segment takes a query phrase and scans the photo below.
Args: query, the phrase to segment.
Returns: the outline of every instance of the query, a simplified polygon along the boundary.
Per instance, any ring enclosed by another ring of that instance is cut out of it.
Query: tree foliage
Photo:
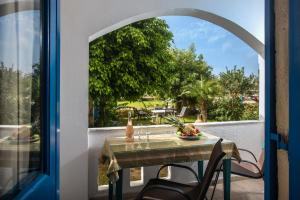
[[[136,100],[146,93],[152,93],[156,92],[161,93],[168,87],[168,74],[170,67],[171,54],[170,49],[173,34],[168,30],[168,26],[165,21],[157,18],[152,18],[131,24],[103,36],[94,41],[90,45],[90,57],[89,70],[90,74],[89,83],[89,92],[91,98],[100,109],[100,114],[104,120],[106,113],[105,108],[120,99],[132,100]],[[105,121],[99,122],[103,125]]]
[[[223,96],[225,97],[221,97],[215,100],[213,104],[214,109],[211,110],[213,117],[214,115],[213,119],[217,121],[236,121],[241,120],[244,112],[244,106],[243,102],[240,98],[236,97],[231,98],[227,97]]]
[[[239,120],[243,119],[243,117],[247,116],[247,119],[252,117],[244,114],[244,113],[252,110],[245,110],[245,105],[243,104],[243,100],[245,96],[254,94],[258,92],[258,77],[252,74],[248,76],[246,76],[244,71],[244,67],[239,68],[235,65],[231,70],[227,68],[225,72],[220,73],[219,80],[220,84],[222,87],[222,97],[218,98],[215,102],[214,108],[214,115],[217,121],[226,121]]]
[[[246,76],[244,71],[244,67],[239,68],[236,66],[234,66],[233,69],[228,69],[227,67],[225,72],[220,73],[220,83],[223,87],[223,94],[230,96],[232,98],[236,98],[242,95],[248,95],[252,93],[257,80],[258,80],[256,76],[252,74],[250,76]]]
[[[183,91],[182,95],[185,96],[196,99],[198,103],[198,108],[200,109],[200,113],[202,114],[204,122],[205,121],[207,121],[207,116],[208,104],[215,99],[219,92],[219,86],[217,81],[215,80],[204,79],[200,80],[197,80],[183,87]]]
[[[198,55],[196,53],[196,49],[193,43],[187,50],[183,50],[174,48],[172,52],[173,59],[171,64],[172,66],[170,74],[170,82],[171,82],[169,91],[168,95],[172,98],[176,100],[178,109],[184,104],[196,104],[198,103],[194,96],[190,95],[181,95],[184,91],[186,86],[193,84],[197,81],[204,79],[208,80],[213,78],[212,72],[212,68],[206,63],[202,54]]]
[[[32,132],[37,133],[40,129],[40,111],[41,107],[40,90],[40,65],[35,63],[32,67],[33,71],[27,74],[19,70],[16,70],[12,67],[6,67],[2,61],[0,64],[0,125],[32,125]]]
[[[212,67],[207,64],[202,54],[197,54],[195,45],[191,44],[189,48],[185,49],[179,49],[171,45],[173,36],[164,20],[157,18],[153,18],[131,24],[107,34],[90,43],[89,54],[90,58],[89,69],[90,76],[89,80],[90,112],[97,111],[99,120],[95,125],[104,126],[111,125],[113,120],[117,120],[115,111],[117,106],[117,101],[123,100],[130,101],[135,101],[139,100],[146,94],[152,96],[157,96],[163,99],[170,99],[174,101],[178,112],[184,104],[188,106],[190,111],[195,111],[198,107],[205,120],[209,117],[209,120],[241,120],[243,117],[252,118],[256,116],[244,115],[245,107],[243,103],[243,97],[258,93],[258,77],[253,75],[246,76],[243,67],[240,68],[236,66],[221,73],[217,76],[212,73]],[[256,110],[254,107],[249,110]]]
[[[3,62],[1,62],[0,65],[0,124],[5,125],[17,125],[18,123],[18,112],[17,108],[18,108],[17,87],[18,87],[17,80],[18,75],[16,71],[12,68],[9,68],[5,66]]]

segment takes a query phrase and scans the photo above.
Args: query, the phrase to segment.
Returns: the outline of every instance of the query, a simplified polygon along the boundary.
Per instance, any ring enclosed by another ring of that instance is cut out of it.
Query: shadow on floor
[[[250,179],[238,177],[234,178],[232,178],[231,189],[231,199],[234,200],[263,200],[264,198],[264,183],[262,179]],[[216,200],[223,200],[223,186],[222,182],[219,182],[216,189],[215,194],[213,199]],[[208,192],[207,196],[210,200],[212,190],[212,186]]]
[[[264,198],[264,183],[262,179],[250,179],[239,177],[234,177],[232,178],[231,187],[231,199],[234,200],[263,200]],[[222,180],[220,180],[217,186],[213,200],[223,200],[223,187]],[[126,195],[123,200],[130,200],[134,199],[135,195],[136,194],[132,194],[130,195]],[[209,200],[211,197],[212,187],[210,187],[207,196]],[[89,200],[106,200],[107,198],[108,197],[104,197],[102,198],[93,198]]]

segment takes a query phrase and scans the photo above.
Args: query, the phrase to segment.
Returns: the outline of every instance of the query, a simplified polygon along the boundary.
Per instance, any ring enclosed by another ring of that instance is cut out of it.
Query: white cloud
[[[176,35],[177,39],[182,40],[186,40],[187,38],[191,40],[193,40],[200,39],[205,40],[209,43],[214,43],[226,38],[230,33],[218,26],[202,20],[197,21],[199,22],[194,22],[187,24],[187,26],[183,28],[178,28],[174,31],[174,35]]]
[[[208,39],[207,41],[210,43],[213,43],[225,38],[226,36],[226,34],[222,33],[219,34],[211,35]]]
[[[223,43],[221,49],[224,53],[226,51],[233,46],[232,45],[230,42],[229,42],[227,41]]]

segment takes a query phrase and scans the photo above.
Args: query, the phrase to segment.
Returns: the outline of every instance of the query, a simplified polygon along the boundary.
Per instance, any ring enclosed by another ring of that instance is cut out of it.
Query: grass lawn
[[[117,104],[119,106],[124,106],[133,107],[137,109],[146,109],[150,111],[150,109],[152,109],[156,107],[162,107],[162,108],[167,106],[166,102],[162,100],[151,100],[147,101],[132,101],[134,102],[126,101],[118,101]],[[134,120],[133,121],[134,125],[140,124],[141,125],[150,125],[163,124],[167,124],[167,121],[163,118],[159,118],[155,121],[150,115],[148,118],[144,117],[139,119],[137,117],[132,119]],[[123,114],[123,116],[119,115],[118,120],[117,119],[118,126],[126,126],[127,122],[127,114]],[[182,120],[186,123],[191,123],[195,122],[196,118],[196,114],[195,116],[185,116]],[[173,103],[169,103],[168,106],[175,106],[175,104]]]
[[[183,116],[183,121],[186,123],[194,123],[196,121],[197,117],[195,116],[185,116],[184,118]]]
[[[132,119],[133,123],[133,125],[151,125],[168,124],[167,120],[159,117],[156,121],[151,118],[143,118],[139,119],[135,118]],[[197,117],[195,116],[186,116],[182,118],[182,121],[184,121],[184,123],[194,123],[196,121]],[[128,118],[123,117],[121,118],[122,117],[118,118],[118,126],[126,126],[127,124]]]
[[[136,107],[134,108],[140,109],[145,108],[146,105],[146,108],[163,107],[164,107],[168,104],[164,101],[160,100],[151,100],[149,101],[136,101],[132,102],[128,101],[118,101],[117,104],[118,106],[122,105],[132,107]],[[172,106],[175,104],[171,104]],[[170,103],[169,104],[170,106]]]

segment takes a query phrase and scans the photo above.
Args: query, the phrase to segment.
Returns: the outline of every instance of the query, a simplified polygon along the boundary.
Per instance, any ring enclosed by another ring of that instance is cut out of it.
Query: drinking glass
[[[150,133],[151,133],[149,129],[150,128],[146,129],[145,133],[147,141],[148,143],[150,138]]]
[[[138,140],[141,140],[141,136],[143,132],[143,130],[141,126],[142,126],[142,124],[138,124],[138,128],[139,126],[138,131]]]

